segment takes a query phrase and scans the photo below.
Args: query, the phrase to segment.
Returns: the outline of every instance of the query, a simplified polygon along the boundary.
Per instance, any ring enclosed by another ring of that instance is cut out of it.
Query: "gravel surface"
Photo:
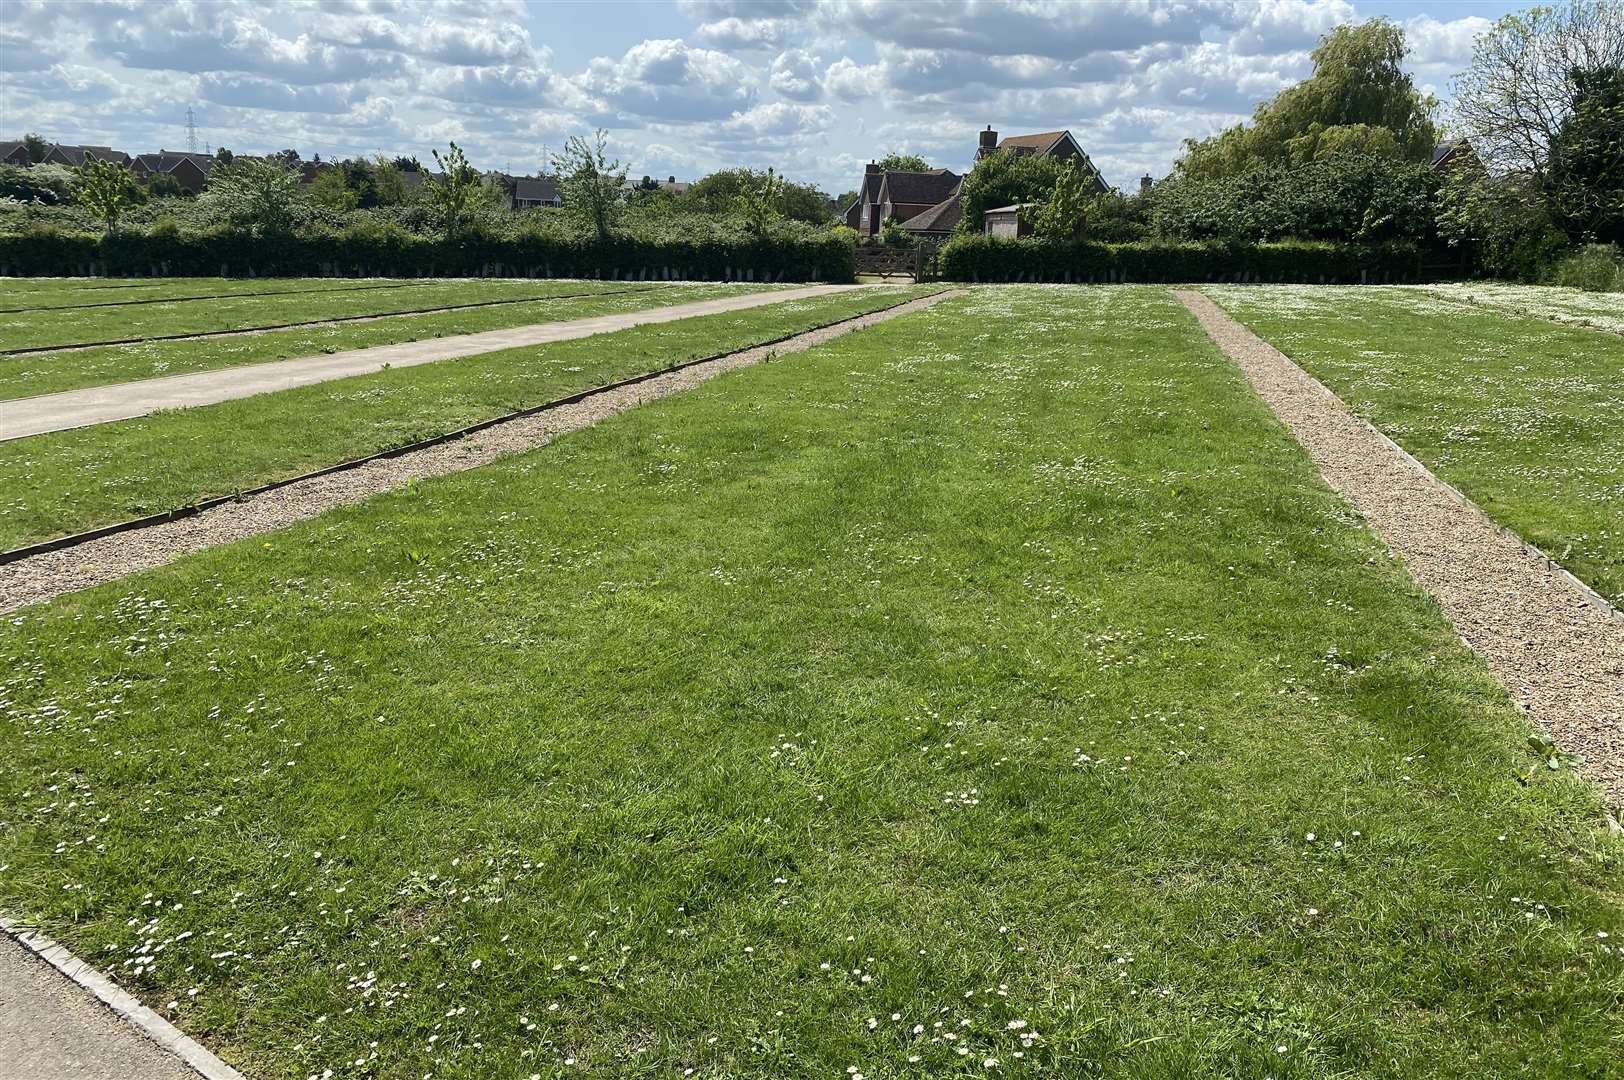
[[[1478,653],[1517,700],[1565,749],[1584,756],[1583,772],[1601,784],[1613,808],[1624,806],[1624,620],[1596,594],[1493,522],[1480,509],[1355,415],[1327,388],[1200,293],[1178,289],[1175,294],[1194,313],[1210,337],[1241,368],[1266,403],[1308,451],[1330,485],[1350,501],[1441,606],[1468,645]]]
[[[0,441],[142,416],[158,410],[195,407],[394,368],[402,368],[540,344],[572,340],[639,326],[665,323],[705,315],[735,312],[784,302],[883,286],[825,285],[734,295],[673,305],[397,343],[289,359],[241,365],[0,401]]]
[[[770,356],[803,351],[853,331],[929,307],[964,290],[953,290],[843,321],[767,346],[752,348],[481,431],[469,437],[280,488],[248,500],[225,504],[191,517],[95,540],[63,551],[48,552],[0,567],[0,612],[9,611],[170,562],[189,552],[268,532],[405,485],[409,480],[450,474],[487,464],[501,457],[542,447],[560,434],[578,430],[627,409],[692,388],[724,372],[758,363]]]

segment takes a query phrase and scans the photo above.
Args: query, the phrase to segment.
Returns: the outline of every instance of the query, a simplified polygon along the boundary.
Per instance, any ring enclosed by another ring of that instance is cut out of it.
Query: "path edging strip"
[[[62,945],[35,928],[25,926],[8,918],[0,917],[0,931],[54,968],[165,1050],[177,1056],[206,1080],[247,1080],[241,1074]]]

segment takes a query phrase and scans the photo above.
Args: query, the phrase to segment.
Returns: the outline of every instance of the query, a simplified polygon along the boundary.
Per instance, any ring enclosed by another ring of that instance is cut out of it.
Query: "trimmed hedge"
[[[476,239],[450,243],[397,233],[372,236],[298,236],[259,238],[233,233],[117,233],[107,236],[45,232],[0,235],[0,275],[41,276],[189,276],[568,277],[575,278],[850,282],[855,276],[851,241],[834,234],[770,240],[704,241],[647,241],[618,237],[602,243],[539,237]]]
[[[971,235],[954,237],[939,252],[935,273],[944,280],[971,282],[1181,282],[1380,283],[1417,280],[1422,276],[1420,248],[1410,244],[1360,245],[1325,242],[1296,242],[1250,245],[1228,245],[1164,242],[1115,244],[1088,242],[1047,243],[1031,239]]]

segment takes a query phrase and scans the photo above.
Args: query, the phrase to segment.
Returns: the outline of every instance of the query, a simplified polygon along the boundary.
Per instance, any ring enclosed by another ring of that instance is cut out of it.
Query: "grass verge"
[[[240,365],[326,354],[345,350],[652,308],[756,291],[754,287],[705,283],[664,285],[649,291],[625,291],[640,288],[634,282],[602,287],[600,296],[548,300],[357,323],[287,329],[223,339],[152,341],[66,352],[0,358],[0,400]],[[579,291],[590,291],[598,287],[584,284]]]
[[[1526,722],[1176,303],[1160,289],[993,290],[723,378],[503,463],[435,481],[24,613],[0,627],[8,681],[0,700],[0,908],[31,917],[253,1074],[360,1076],[1104,1076],[1440,1077],[1609,1075],[1619,1059],[1624,865],[1587,788],[1561,771],[1518,784]]]
[[[1555,325],[1542,319],[1470,308],[1408,289],[1296,286],[1208,287],[1205,291],[1241,321],[1297,362],[1441,477],[1472,499],[1497,521],[1536,545],[1617,606],[1624,605],[1624,346],[1612,334]]]
[[[697,357],[723,352],[889,305],[939,287],[910,290],[863,290],[642,327],[566,342],[503,351],[343,379],[211,405],[0,443],[0,550],[188,504],[390,448],[581,390]]]
[[[179,301],[123,307],[65,308],[0,315],[0,348],[20,349],[169,335],[241,330],[341,317],[383,315],[461,304],[524,299],[651,287],[651,283],[595,283],[539,281],[462,281],[446,284],[415,284],[402,282],[399,288],[358,291],[317,290],[290,295],[243,295],[222,299]]]

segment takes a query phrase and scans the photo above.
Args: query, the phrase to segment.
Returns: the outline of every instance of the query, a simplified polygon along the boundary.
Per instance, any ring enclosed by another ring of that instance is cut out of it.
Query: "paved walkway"
[[[194,407],[373,372],[386,367],[399,368],[521,347],[564,341],[640,326],[748,309],[792,300],[826,295],[870,286],[820,285],[722,298],[574,320],[546,323],[137,381],[0,402],[0,441],[143,416],[161,409]]]
[[[1210,336],[1247,376],[1260,396],[1310,454],[1326,481],[1349,501],[1441,607],[1459,633],[1518,702],[1566,749],[1583,755],[1582,770],[1604,788],[1614,808],[1624,806],[1624,621],[1601,597],[1486,516],[1477,505],[1438,478],[1386,436],[1354,414],[1330,390],[1199,292],[1181,290],[1176,293]]]
[[[0,1075],[35,1080],[200,1080],[200,1075],[44,961],[0,933]]]

